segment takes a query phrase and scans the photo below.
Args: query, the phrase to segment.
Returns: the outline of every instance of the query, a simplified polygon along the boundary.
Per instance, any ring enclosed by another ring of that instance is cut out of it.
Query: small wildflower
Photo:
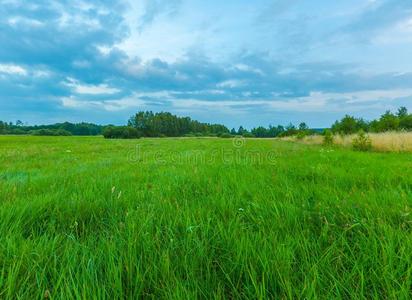
[[[245,210],[242,208],[237,209],[241,212],[243,212]]]
[[[117,198],[120,199],[122,195],[122,191],[121,190],[118,194]]]
[[[114,191],[115,193],[116,188],[114,185],[111,190],[113,195]]]

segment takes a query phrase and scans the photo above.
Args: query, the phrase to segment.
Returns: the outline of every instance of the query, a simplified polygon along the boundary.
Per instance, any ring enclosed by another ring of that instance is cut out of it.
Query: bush
[[[327,130],[324,131],[323,143],[325,146],[329,146],[333,145],[334,141],[334,136],[332,132],[332,131],[327,129]]]
[[[109,139],[137,139],[141,137],[141,136],[140,132],[136,129],[132,127],[128,126],[108,126],[103,130],[103,134],[104,138]]]
[[[400,126],[401,128],[409,131],[410,130],[412,130],[412,115],[407,115],[409,116],[406,116],[400,119]]]
[[[72,136],[72,133],[66,130],[62,129],[59,129],[55,131],[56,135],[59,136]]]
[[[307,135],[307,132],[305,131],[299,131],[297,135],[296,134],[296,138],[299,140],[303,140]]]
[[[232,134],[228,133],[223,133],[218,137],[223,138],[231,138],[234,136]]]
[[[245,138],[253,138],[256,136],[254,134],[247,132],[245,133],[244,133],[241,135]]]
[[[360,130],[356,138],[353,139],[353,149],[359,151],[365,151],[363,152],[370,151],[372,148],[372,143],[370,137],[362,130]]]
[[[16,129],[12,129],[8,131],[4,131],[4,134],[19,135],[27,135],[28,133],[28,132],[18,128]]]
[[[62,129],[40,129],[38,130],[33,130],[29,132],[31,135],[40,136],[69,136],[73,135],[69,131]]]

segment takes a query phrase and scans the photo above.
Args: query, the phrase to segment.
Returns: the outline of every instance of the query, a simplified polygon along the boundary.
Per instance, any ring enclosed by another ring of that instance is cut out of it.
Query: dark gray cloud
[[[127,36],[128,28],[123,19],[122,14],[126,5],[113,4],[109,1],[93,1],[93,5],[79,1],[47,1],[43,0],[34,3],[30,1],[7,2],[0,6],[0,40],[2,44],[0,48],[0,62],[11,63],[33,67],[38,66],[45,66],[49,69],[58,73],[74,74],[78,76],[85,76],[87,80],[101,80],[113,70],[107,69],[110,63],[118,59],[123,54],[113,52],[108,56],[102,56],[98,47],[109,47],[119,42]],[[89,67],[95,70],[91,73],[83,71]]]
[[[262,15],[261,24],[254,24],[260,31],[273,28],[274,36],[279,38],[273,48],[280,51],[295,53],[295,60],[278,59],[263,41],[261,50],[239,50],[224,59],[213,59],[194,48],[173,62],[160,58],[144,60],[122,49],[119,44],[129,37],[131,29],[124,16],[130,7],[125,2],[97,1],[53,1],[39,0],[34,3],[27,1],[2,1],[0,7],[0,119],[12,120],[20,117],[36,123],[46,120],[88,120],[103,123],[109,122],[122,123],[137,109],[168,110],[183,114],[189,114],[205,121],[240,122],[242,118],[249,121],[249,125],[272,122],[272,118],[279,118],[279,123],[302,118],[305,112],[318,117],[307,117],[308,120],[321,120],[325,126],[343,112],[381,112],[378,110],[409,102],[412,98],[412,70],[403,73],[385,70],[365,72],[355,63],[324,59],[321,55],[301,60],[307,50],[320,43],[318,38],[326,31],[314,32],[313,27],[320,17],[302,11],[289,15],[302,1],[290,3],[283,1],[267,2],[261,7],[272,10]],[[338,26],[340,34],[371,34],[410,16],[412,5],[405,1],[378,1],[345,26]],[[176,14],[182,1],[147,1],[146,10],[140,21],[141,29],[156,21],[158,16]]]

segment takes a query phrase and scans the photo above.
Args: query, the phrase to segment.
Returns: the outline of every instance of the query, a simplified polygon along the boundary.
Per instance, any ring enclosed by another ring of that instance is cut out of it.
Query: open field
[[[412,132],[386,132],[384,133],[370,133],[368,134],[372,142],[372,146],[375,151],[392,152],[412,152]],[[353,140],[357,135],[345,135],[347,136],[336,135],[334,138],[334,142],[335,144],[349,148],[351,148]],[[307,144],[318,144],[318,145],[323,143],[323,136],[307,136],[302,140],[298,141]],[[296,137],[288,137],[283,140],[296,141]]]
[[[412,279],[412,156],[407,153],[359,153],[344,149],[324,149],[320,146],[300,144],[276,140],[184,139],[105,140],[98,137],[8,137],[0,136],[0,299],[122,299],[127,298],[222,299],[226,298],[327,299],[405,299],[411,297]]]

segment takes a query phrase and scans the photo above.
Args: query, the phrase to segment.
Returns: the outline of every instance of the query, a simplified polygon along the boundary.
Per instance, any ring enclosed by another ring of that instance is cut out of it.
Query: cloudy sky
[[[0,119],[10,121],[22,120],[31,124],[71,121],[88,121],[103,124],[124,124],[131,114],[139,110],[169,111],[179,115],[187,115],[202,121],[223,123],[231,127],[242,125],[246,127],[304,121],[313,127],[323,127],[347,113],[372,119],[387,109],[393,110],[402,105],[412,108],[412,0],[225,0],[145,0],[123,1],[95,0],[91,1],[71,0],[48,1],[0,0]]]

